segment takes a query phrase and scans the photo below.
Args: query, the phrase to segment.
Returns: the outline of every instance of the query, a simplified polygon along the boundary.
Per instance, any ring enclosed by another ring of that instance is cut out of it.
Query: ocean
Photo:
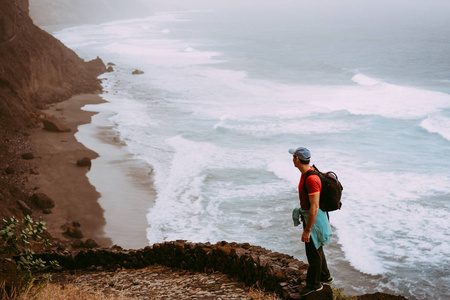
[[[336,286],[343,287],[346,294],[355,295],[380,291],[403,295],[410,299],[448,299],[450,282],[450,29],[449,6],[440,0],[431,5],[416,1],[410,5],[406,2],[368,1],[365,5],[355,1],[313,3],[283,0],[275,3],[198,1],[191,5],[157,11],[150,17],[68,28],[53,34],[87,61],[99,56],[106,62],[114,62],[114,72],[102,74],[105,104],[86,106],[86,110],[98,111],[91,124],[81,126],[76,138],[100,154],[88,175],[101,194],[107,223],[105,230],[115,243],[125,247],[143,247],[149,244],[180,239],[196,242],[247,242],[306,260],[299,227],[293,227],[291,211],[299,205],[297,187],[300,174],[294,167],[288,149],[304,146],[311,150],[313,163],[322,171],[334,170],[344,186],[342,210],[329,213],[334,236],[325,251]],[[136,68],[145,72],[140,75],[131,75]]]

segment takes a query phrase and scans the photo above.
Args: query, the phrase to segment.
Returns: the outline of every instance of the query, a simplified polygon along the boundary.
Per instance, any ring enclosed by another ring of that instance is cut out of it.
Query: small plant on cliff
[[[333,294],[333,300],[357,300],[358,298],[354,296],[348,296],[343,294],[343,288],[332,288]]]
[[[51,245],[50,240],[43,237],[43,234],[46,229],[46,222],[36,222],[29,216],[27,216],[20,221],[14,217],[3,219],[3,223],[0,229],[0,253],[13,257],[17,259],[17,267],[19,276],[22,286],[26,286],[35,280],[34,273],[42,272],[51,267],[55,268],[59,265],[57,261],[51,261],[48,263],[39,258],[35,259],[33,249],[41,249]],[[48,275],[44,275],[43,278],[48,278]]]

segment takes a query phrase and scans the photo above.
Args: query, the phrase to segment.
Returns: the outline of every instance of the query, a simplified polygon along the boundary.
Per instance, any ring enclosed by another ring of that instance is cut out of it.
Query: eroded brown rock
[[[72,227],[68,227],[65,233],[70,237],[80,239],[84,237],[83,233],[81,231],[78,227],[76,227],[70,226]]]
[[[88,167],[90,168],[92,164],[91,159],[88,157],[84,157],[81,159],[77,160],[77,166],[82,167]]]
[[[30,160],[35,158],[34,157],[33,153],[29,153],[31,152],[27,153],[22,154],[22,155],[21,157],[26,160]]]
[[[42,120],[45,131],[46,130],[54,132],[69,132],[72,130],[71,129],[64,125],[59,119],[54,116],[48,115],[46,115]]]
[[[44,193],[34,193],[32,197],[32,202],[37,208],[42,209],[46,209],[53,208],[55,205],[54,201]]]
[[[8,175],[13,174],[15,173],[15,169],[10,166],[9,166],[5,169],[5,173]]]
[[[98,243],[95,240],[91,239],[87,239],[85,242],[85,247],[90,249],[97,248],[99,247]]]

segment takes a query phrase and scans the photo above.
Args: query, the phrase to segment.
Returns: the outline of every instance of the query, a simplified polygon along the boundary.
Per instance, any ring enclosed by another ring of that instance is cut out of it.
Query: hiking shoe
[[[319,283],[323,284],[327,284],[327,285],[332,283],[333,282],[333,278],[331,276],[327,279],[321,280],[321,282]]]
[[[315,289],[313,288],[311,288],[307,286],[303,287],[301,291],[300,292],[300,296],[302,296],[302,297],[310,294],[314,292],[319,291],[323,289],[323,287],[321,284],[320,287]]]

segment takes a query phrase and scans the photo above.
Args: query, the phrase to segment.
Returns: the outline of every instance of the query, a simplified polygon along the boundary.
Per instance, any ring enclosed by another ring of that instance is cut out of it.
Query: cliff
[[[65,100],[74,94],[95,92],[101,89],[100,83],[97,76],[105,71],[105,66],[99,58],[87,63],[52,36],[34,25],[29,15],[29,0],[0,0],[0,148],[0,217],[7,215],[21,215],[17,201],[26,200],[26,194],[23,188],[26,172],[30,172],[21,156],[29,150],[26,128],[37,122],[36,109],[43,108],[47,104]]]
[[[2,9],[0,13],[0,126],[5,127],[13,126],[27,122],[34,109],[45,104],[63,100],[76,93],[93,92],[100,88],[99,83],[92,79],[104,72],[104,65],[99,61],[91,63],[87,63],[80,58],[71,50],[66,47],[59,41],[33,24],[28,14],[28,0],[0,0],[0,5]]]

